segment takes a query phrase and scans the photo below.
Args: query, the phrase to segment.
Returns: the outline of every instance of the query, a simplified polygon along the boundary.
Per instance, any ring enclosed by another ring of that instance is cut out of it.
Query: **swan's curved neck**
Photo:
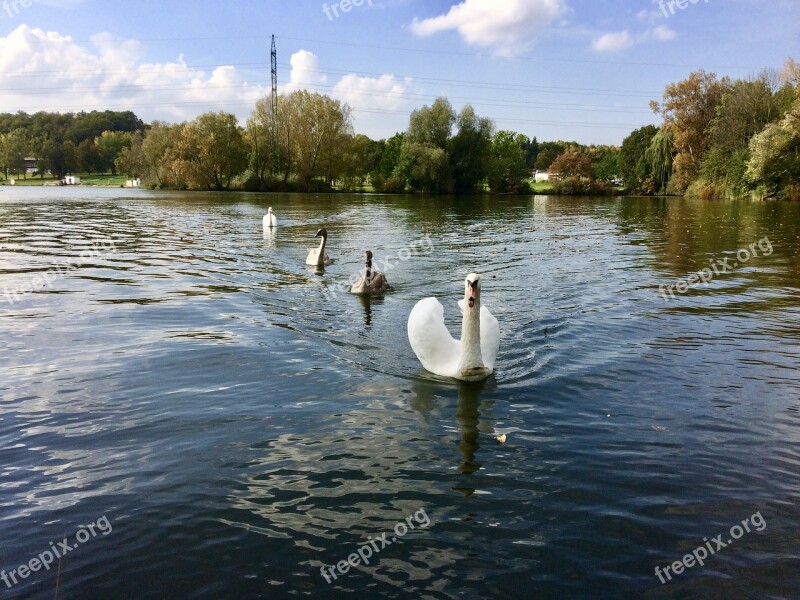
[[[321,258],[324,257],[324,252],[326,244],[326,240],[327,236],[323,235],[322,237],[321,235],[321,239],[319,247],[320,255]]]
[[[481,350],[480,309],[480,304],[477,300],[473,307],[469,307],[468,303],[465,303],[462,324],[461,355],[460,365],[461,371],[484,367]]]

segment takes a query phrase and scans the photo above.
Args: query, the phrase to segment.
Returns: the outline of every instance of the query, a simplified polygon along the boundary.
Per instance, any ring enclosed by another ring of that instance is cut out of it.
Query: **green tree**
[[[7,178],[10,172],[16,175],[25,175],[25,159],[30,150],[29,141],[23,129],[15,129],[0,137],[0,161],[3,165],[5,172]]]
[[[628,190],[646,193],[652,192],[652,175],[645,155],[653,139],[660,129],[652,124],[633,131],[623,142],[620,153],[619,168],[619,175],[623,180]]]
[[[782,118],[794,93],[790,85],[779,86],[777,73],[765,69],[757,78],[734,81],[722,98],[717,110],[717,114],[709,129],[711,145],[701,163],[701,176],[707,182],[717,184],[734,193],[740,193],[748,187],[745,176],[750,140],[767,125]]]
[[[411,142],[406,139],[397,168],[394,176],[407,183],[413,191],[433,193],[453,193],[453,179],[451,173],[448,154],[445,150],[431,144]]]
[[[494,136],[492,143],[492,152],[491,169],[489,177],[489,186],[492,191],[498,193],[518,193],[525,190],[524,185],[526,180],[530,175],[530,170],[527,161],[530,144],[526,136],[512,131],[499,131]]]
[[[97,150],[99,169],[103,172],[111,171],[112,175],[117,175],[116,161],[125,148],[129,148],[132,142],[132,134],[127,132],[106,130],[100,136],[96,137],[94,142]]]
[[[93,139],[84,139],[77,147],[78,162],[80,166],[80,171],[90,174],[100,171],[102,167],[96,145]]]
[[[592,164],[588,155],[584,151],[572,146],[554,160],[550,167],[551,171],[563,177],[572,178],[591,178],[592,174]]]
[[[271,97],[266,97],[257,101],[253,112],[247,122],[245,132],[246,139],[249,147],[249,167],[260,187],[265,187],[269,177],[280,169],[280,150],[277,138],[277,116],[273,111],[273,106]]]
[[[177,158],[174,163],[175,170],[190,187],[195,188],[221,191],[229,189],[234,177],[244,172],[247,166],[247,149],[242,132],[235,115],[223,112],[209,112],[200,116],[192,122],[183,124],[177,148]]]
[[[448,143],[450,168],[453,178],[453,188],[456,193],[473,193],[482,191],[484,183],[489,173],[492,154],[492,139],[495,125],[491,119],[478,117],[471,105],[466,105],[460,112],[456,121],[458,129],[456,134]]]
[[[53,176],[59,179],[63,178],[67,174],[67,169],[64,151],[63,144],[47,136],[39,138],[32,143],[32,151],[37,159],[37,163],[40,176],[44,178],[45,173],[49,171]]]
[[[555,142],[543,142],[539,143],[537,157],[534,164],[536,170],[543,171],[549,171],[554,160],[566,151],[568,147],[578,145],[560,141]]]
[[[665,90],[662,103],[652,102],[651,107],[654,112],[661,113],[664,120],[663,128],[670,134],[675,151],[673,184],[676,190],[682,192],[699,176],[702,159],[710,145],[709,129],[717,113],[717,107],[732,84],[728,78],[718,79],[715,74],[701,70],[691,74],[686,80],[668,85]]]
[[[594,179],[609,182],[619,176],[620,168],[620,149],[615,146],[593,146],[589,148],[589,154],[592,165],[592,174]]]
[[[400,132],[389,138],[382,144],[382,150],[379,164],[377,168],[377,173],[385,179],[390,177],[399,163],[405,138],[405,132]]]
[[[282,148],[284,181],[294,172],[305,190],[311,189],[311,183],[314,178],[325,174],[325,166],[331,164],[338,149],[337,143],[341,140],[341,135],[352,135],[352,125],[351,110],[349,106],[324,95],[301,90],[282,97],[279,103],[278,120],[279,141]],[[335,177],[337,173],[328,173]]]
[[[346,189],[351,190],[364,185],[370,174],[376,171],[380,163],[383,144],[372,140],[365,135],[360,134],[353,136],[343,136],[341,158],[342,158],[341,175]]]
[[[137,132],[131,136],[131,142],[130,146],[124,147],[115,161],[115,165],[116,171],[133,178],[144,178],[147,173],[147,164],[143,149],[143,144],[144,138],[142,134]]]
[[[114,111],[92,111],[90,112],[81,112],[71,116],[68,123],[65,123],[64,137],[78,144],[86,140],[93,140],[101,135],[105,131],[117,131],[132,132],[144,130],[144,123],[133,113],[129,111],[118,112]]]
[[[444,98],[437,98],[431,107],[426,106],[412,112],[398,163],[392,177],[408,184],[412,190],[433,193],[452,193],[454,186],[448,150],[448,145],[456,119],[456,115],[449,101]]]
[[[747,166],[746,179],[754,185],[765,186],[767,193],[771,195],[785,195],[794,198],[800,196],[800,97],[797,98],[792,108],[780,122],[768,125],[765,130],[753,137],[750,143],[750,159]]]
[[[78,148],[76,144],[70,140],[67,140],[62,143],[62,152],[64,159],[65,174],[77,172],[79,168],[79,161]]]
[[[657,193],[662,192],[666,193],[670,181],[673,175],[674,161],[674,145],[671,130],[661,128],[652,139],[650,145],[645,153],[645,158],[654,183],[654,191]]]
[[[186,187],[187,183],[179,178],[179,174],[174,168],[174,164],[177,159],[178,145],[180,140],[182,125],[172,125],[157,121],[152,123],[142,139],[142,159],[144,164],[143,181],[146,186],[160,188],[177,188]]]
[[[526,156],[526,162],[529,169],[533,169],[537,161],[540,147],[539,143],[535,135],[529,144]]]
[[[456,121],[456,114],[447,98],[440,97],[436,99],[431,107],[426,106],[412,112],[406,137],[410,143],[423,144],[446,150]]]

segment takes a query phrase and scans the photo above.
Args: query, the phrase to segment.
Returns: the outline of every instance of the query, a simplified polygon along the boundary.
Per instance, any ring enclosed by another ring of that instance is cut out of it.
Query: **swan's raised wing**
[[[444,308],[436,298],[427,298],[418,302],[410,314],[408,321],[408,335],[412,348],[425,369],[435,374],[447,377],[453,377],[457,370],[460,357],[460,342],[453,339],[444,322]]]
[[[481,306],[481,351],[484,365],[493,371],[499,347],[500,337],[500,330],[498,321],[485,306]]]

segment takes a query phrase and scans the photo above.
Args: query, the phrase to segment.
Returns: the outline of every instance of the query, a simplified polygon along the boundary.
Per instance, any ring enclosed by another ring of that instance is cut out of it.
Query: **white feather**
[[[436,298],[427,298],[418,302],[410,314],[408,321],[408,335],[412,348],[425,369],[440,376],[460,379],[475,380],[475,376],[465,374],[461,372],[461,359],[467,349],[462,348],[462,342],[453,338],[444,322],[444,308]],[[486,371],[477,378],[486,378],[493,372],[499,346],[500,334],[499,323],[486,307],[481,307],[480,318],[480,352]],[[458,303],[463,313],[464,300]]]

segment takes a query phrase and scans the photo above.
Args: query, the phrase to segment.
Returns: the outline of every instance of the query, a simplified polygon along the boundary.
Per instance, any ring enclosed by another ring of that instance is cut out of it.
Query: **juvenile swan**
[[[461,341],[454,340],[444,322],[444,308],[436,298],[427,298],[417,302],[408,319],[408,335],[412,348],[425,369],[438,375],[466,381],[482,381],[492,374],[499,346],[500,331],[497,319],[480,302],[480,275],[472,273],[466,277],[464,301],[458,302],[463,314]]]
[[[308,257],[305,264],[320,267],[332,264],[331,260],[325,252],[327,241],[328,231],[324,228],[318,230],[315,237],[321,237],[322,239],[318,248],[313,248],[309,249]]]
[[[268,213],[263,218],[263,226],[265,230],[277,227],[277,221],[273,211],[272,207],[268,207]]]
[[[373,253],[367,249],[366,254],[365,272],[351,288],[351,293],[356,294],[378,294],[386,291],[391,288],[385,276],[382,272],[372,269],[372,263]]]

